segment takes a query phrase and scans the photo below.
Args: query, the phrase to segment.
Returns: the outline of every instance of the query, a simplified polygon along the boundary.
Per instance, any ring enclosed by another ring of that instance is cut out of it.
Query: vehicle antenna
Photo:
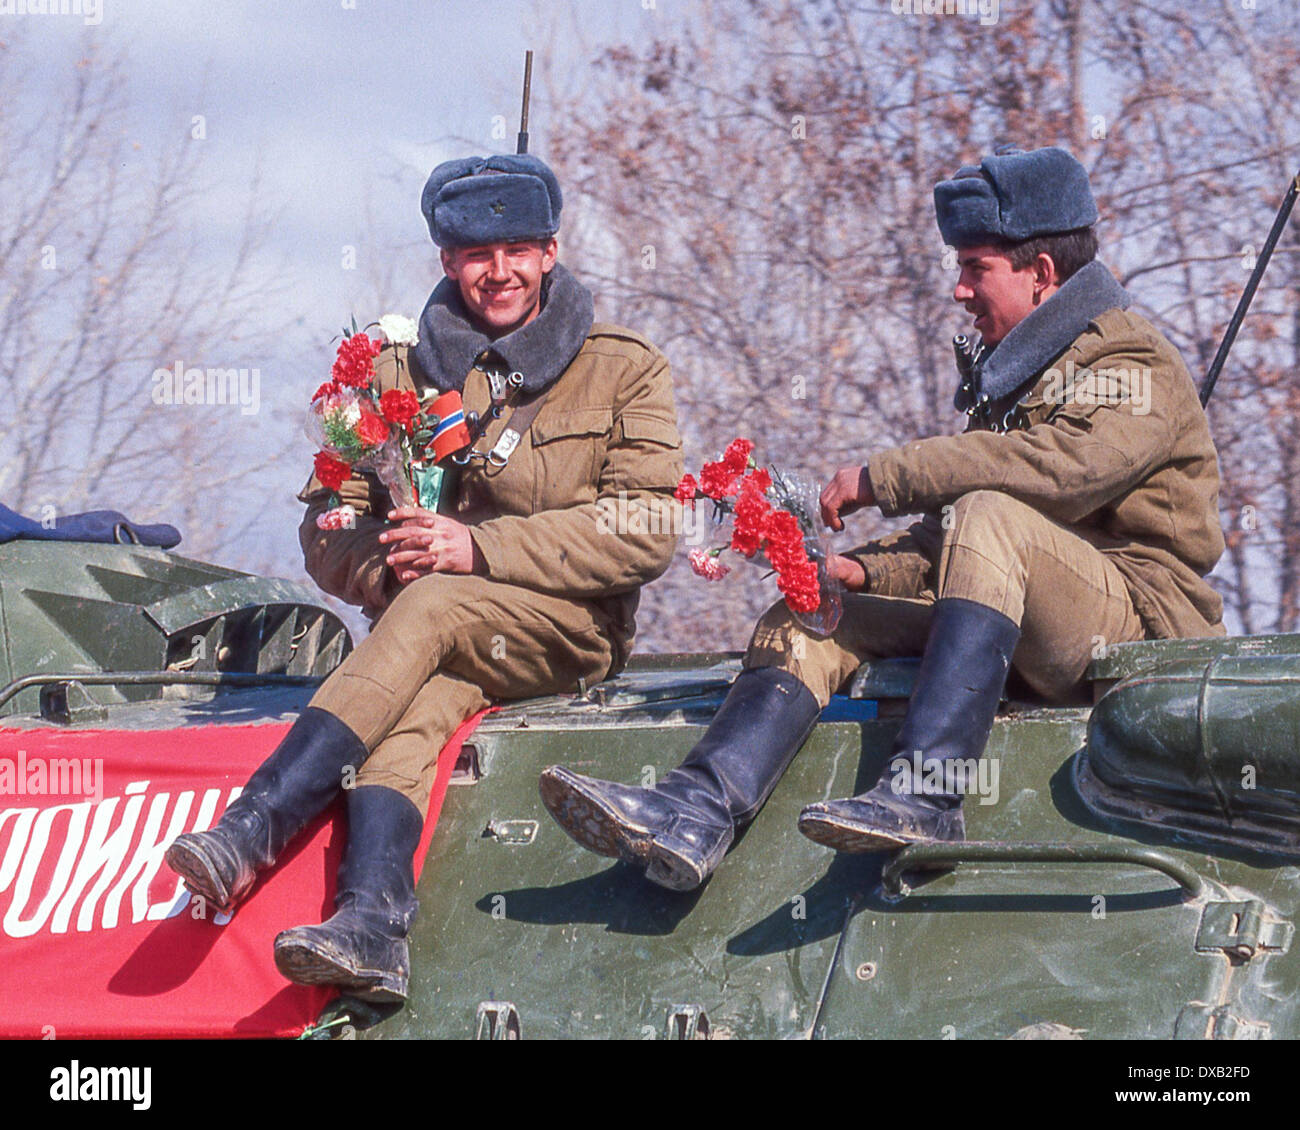
[[[1255,267],[1239,301],[1200,390],[1200,401],[1203,406],[1207,403],[1267,266],[1276,245],[1287,223],[1300,191],[1300,172],[1293,179],[1279,209],[1272,227],[1257,260]]]
[[[517,144],[517,154],[526,154],[528,150],[528,122],[533,50],[526,50],[521,113],[521,121]]]

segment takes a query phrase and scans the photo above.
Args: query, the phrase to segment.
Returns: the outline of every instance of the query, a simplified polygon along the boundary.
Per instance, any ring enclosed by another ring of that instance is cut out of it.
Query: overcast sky
[[[48,84],[67,83],[68,71],[90,43],[124,51],[131,92],[130,124],[146,144],[161,146],[189,133],[193,117],[202,115],[209,174],[216,184],[196,219],[216,234],[239,221],[253,171],[260,166],[267,199],[283,209],[278,233],[308,277],[320,281],[313,259],[318,254],[336,271],[340,247],[358,230],[367,204],[398,209],[412,237],[428,238],[418,209],[419,191],[433,164],[475,149],[500,152],[513,150],[525,46],[535,46],[539,11],[574,12],[590,47],[629,40],[643,21],[668,17],[683,0],[585,0],[547,5],[530,0],[104,0],[100,24],[86,27],[84,15],[0,15],[0,29],[21,24],[24,48],[51,64],[39,77]],[[548,121],[534,119],[533,149],[544,146]],[[507,138],[492,137],[494,120],[508,121]],[[560,42],[558,52],[575,53],[573,43]],[[75,6],[89,0],[48,0]]]

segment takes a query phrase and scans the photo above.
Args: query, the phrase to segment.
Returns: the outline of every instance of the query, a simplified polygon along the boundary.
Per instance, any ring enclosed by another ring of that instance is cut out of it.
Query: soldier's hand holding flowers
[[[838,581],[850,592],[861,592],[867,588],[867,578],[864,568],[858,561],[840,554],[830,554],[826,564],[828,575]]]
[[[430,573],[466,574],[484,571],[484,563],[473,540],[469,527],[452,518],[413,506],[402,506],[389,511],[389,520],[400,524],[379,534],[380,543],[392,546],[386,560],[401,584],[406,584]]]

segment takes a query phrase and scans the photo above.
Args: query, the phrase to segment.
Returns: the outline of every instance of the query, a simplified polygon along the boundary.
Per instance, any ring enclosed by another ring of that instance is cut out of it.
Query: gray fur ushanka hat
[[[999,240],[1017,242],[1038,236],[1090,227],[1100,219],[1084,167],[1067,150],[1055,146],[1026,151],[1006,147],[983,159],[978,167],[964,165],[953,178],[939,182],[933,191],[938,225],[945,242],[954,247],[972,246]]]
[[[562,201],[559,183],[551,169],[541,160],[529,154],[461,158],[441,163],[431,173],[422,192],[421,207],[434,243],[445,249],[551,237],[558,231]]]

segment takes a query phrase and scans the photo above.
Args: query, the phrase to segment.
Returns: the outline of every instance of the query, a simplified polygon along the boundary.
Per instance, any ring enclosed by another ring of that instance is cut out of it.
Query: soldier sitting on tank
[[[275,939],[275,963],[294,982],[333,984],[378,1000],[401,1000],[408,990],[408,932],[417,909],[412,868],[441,748],[463,722],[494,700],[574,691],[619,671],[630,653],[639,588],[666,570],[677,543],[668,523],[641,522],[612,537],[608,503],[671,514],[683,464],[668,363],[645,338],[616,326],[593,323],[593,296],[556,261],[561,192],[553,172],[534,156],[452,160],[436,167],[423,190],[422,209],[446,275],[433,292],[420,319],[418,345],[386,348],[375,361],[379,388],[462,390],[466,409],[489,422],[470,450],[449,514],[413,507],[389,511],[389,496],[371,475],[355,475],[340,491],[360,515],[352,529],[321,531],[314,520],[327,508],[327,492],[314,477],[299,497],[310,505],[300,531],[307,569],[324,590],[380,616],[371,633],[322,685],[283,740],[211,830],[179,836],[165,856],[190,889],[225,911],[235,906],[301,829],[347,784],[348,841],[338,880],[336,914],[325,923],[286,930]]]
[[[1095,257],[1097,212],[1085,169],[1062,148],[1002,151],[938,184],[934,194],[940,232],[957,251],[960,274],[953,296],[972,316],[987,351],[957,396],[971,416],[964,433],[915,441],[837,471],[821,495],[822,518],[835,531],[850,511],[876,505],[883,515],[922,514],[911,527],[830,560],[849,591],[839,627],[828,639],[812,635],[778,602],[757,623],[740,675],[697,747],[653,788],[628,787],[553,767],[543,774],[540,791],[551,815],[585,848],[644,866],[649,879],[675,890],[696,887],[717,867],[739,827],[756,815],[831,697],[865,660],[921,655],[910,704],[879,783],[859,796],[806,806],[798,827],[815,841],[845,852],[891,851],[912,843],[964,839],[963,797],[987,742],[1010,666],[1033,692],[1054,703],[1084,699],[1084,673],[1099,643],[1224,634],[1221,599],[1204,579],[1225,548],[1217,510],[1217,456],[1195,387],[1174,345],[1129,307],[1129,296]]]

